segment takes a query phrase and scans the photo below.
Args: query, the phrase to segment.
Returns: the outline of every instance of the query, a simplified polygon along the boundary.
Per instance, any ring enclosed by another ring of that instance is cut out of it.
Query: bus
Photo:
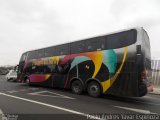
[[[44,86],[63,89],[70,89],[73,93],[77,94],[81,94],[86,91],[90,96],[94,97],[98,97],[104,94],[108,94],[118,96],[136,97],[140,97],[146,95],[148,91],[147,87],[151,86],[151,60],[150,43],[149,38],[146,31],[141,27],[137,27],[116,32],[76,41],[54,46],[39,49],[28,51],[22,54],[18,67],[18,82],[25,82],[31,85],[35,85]]]

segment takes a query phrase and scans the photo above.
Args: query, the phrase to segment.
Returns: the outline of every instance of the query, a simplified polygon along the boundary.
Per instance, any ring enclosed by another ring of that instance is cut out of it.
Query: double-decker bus
[[[126,96],[139,97],[143,96],[148,92],[147,87],[150,86],[151,72],[151,60],[150,45],[149,38],[146,32],[143,28],[134,28],[130,29],[124,30],[117,32],[99,36],[77,41],[59,45],[44,48],[30,51],[23,53],[20,60],[18,70],[18,81],[26,82],[30,85],[35,85],[46,86],[50,87],[57,88],[71,89],[73,93],[77,94],[81,94],[86,91],[90,96],[97,97],[103,94],[110,94],[120,96]]]

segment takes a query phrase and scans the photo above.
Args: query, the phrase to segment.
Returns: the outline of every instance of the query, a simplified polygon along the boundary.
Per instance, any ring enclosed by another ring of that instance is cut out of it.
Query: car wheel
[[[83,93],[83,85],[81,81],[80,80],[76,80],[72,82],[71,87],[73,93],[78,94],[79,94],[79,95]]]
[[[87,91],[90,96],[95,97],[100,97],[102,95],[102,91],[101,87],[98,82],[93,81],[89,83],[87,87]]]

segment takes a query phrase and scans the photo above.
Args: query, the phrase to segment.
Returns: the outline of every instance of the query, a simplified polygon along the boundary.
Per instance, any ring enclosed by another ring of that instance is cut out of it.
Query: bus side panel
[[[25,70],[25,75],[29,77],[30,81],[30,84],[35,85],[50,87],[52,87],[52,77],[51,73],[48,73],[44,72],[46,69],[47,68],[49,69],[47,65],[44,66],[43,64],[41,65],[33,65],[33,62],[37,61],[35,60],[31,60],[31,61],[27,63]]]
[[[121,73],[119,75],[113,84],[109,89],[107,92],[107,94],[110,94],[120,96],[139,96],[137,95],[138,93],[138,85],[137,72],[132,72],[132,71],[135,67],[135,63],[133,62],[126,61],[123,68],[122,69]],[[117,64],[120,65],[120,63]]]
[[[121,70],[119,74],[114,82],[111,86],[106,92],[106,94],[110,94],[120,96],[138,96],[138,74],[136,60],[135,49],[135,45],[131,45],[133,46],[128,47],[128,50],[125,61]],[[123,49],[117,49],[118,53],[117,54],[117,60],[118,58],[117,64],[117,68],[116,73],[118,69],[121,66],[122,62],[123,56],[122,52],[119,52]],[[111,77],[110,79],[112,79]]]

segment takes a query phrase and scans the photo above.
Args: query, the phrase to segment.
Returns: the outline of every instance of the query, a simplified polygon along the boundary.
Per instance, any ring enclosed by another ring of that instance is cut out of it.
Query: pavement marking
[[[20,89],[19,92],[23,92],[28,91],[28,89]]]
[[[30,90],[38,90],[40,88],[27,88]]]
[[[157,113],[150,112],[149,110],[136,109],[134,108],[125,107],[117,106],[113,106],[117,108],[118,108],[132,111],[144,114],[159,114]]]
[[[147,104],[154,105],[158,106],[157,105],[159,106],[160,104],[156,103],[151,103],[139,101],[133,101],[135,102]]]
[[[6,91],[9,93],[13,93],[18,92],[20,91],[12,90],[10,91]]]
[[[20,100],[21,100],[33,103],[45,106],[53,108],[64,111],[75,114],[83,116],[87,118],[88,116],[89,115],[78,111],[77,111],[65,108],[54,105],[49,104],[37,101],[24,98],[16,96],[11,95],[1,92],[0,91],[0,95],[1,95],[13,98]],[[91,115],[88,117],[99,119],[97,120],[101,120],[101,118],[97,118],[96,116]]]
[[[28,94],[33,95],[41,96],[54,97],[66,98],[71,99],[77,99],[75,98],[64,95],[53,92],[47,91],[41,91],[39,92],[28,93]],[[53,95],[45,95],[41,93],[49,93]]]
[[[6,92],[10,93],[23,92],[31,90],[38,90],[40,88],[28,88],[26,89],[13,90],[7,91]]]
[[[155,103],[149,102],[151,103],[142,101],[136,100],[128,100],[126,101],[133,102],[141,103],[145,104],[154,105],[158,106],[156,105],[160,106],[160,104],[159,103]],[[147,96],[143,96],[146,98],[152,98],[153,100],[153,97]]]

